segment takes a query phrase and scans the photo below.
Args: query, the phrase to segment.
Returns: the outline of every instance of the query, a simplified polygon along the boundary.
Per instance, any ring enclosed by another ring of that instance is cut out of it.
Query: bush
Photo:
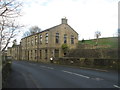
[[[67,44],[62,44],[62,46],[61,47],[64,52],[68,51],[69,48]]]

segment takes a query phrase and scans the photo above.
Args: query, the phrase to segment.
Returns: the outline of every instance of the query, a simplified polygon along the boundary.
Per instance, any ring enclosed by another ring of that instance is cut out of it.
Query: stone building
[[[8,47],[7,52],[7,56],[13,56],[11,57],[15,60],[21,60],[21,46],[19,45],[13,45],[12,47]]]
[[[62,47],[63,44],[66,44],[69,48],[70,49],[76,48],[78,41],[78,34],[69,24],[68,26],[67,20],[66,18],[62,18],[61,20],[61,24],[55,26],[47,29],[38,33],[29,36],[21,39],[21,45],[20,43],[21,50],[20,54],[19,52],[20,58],[22,60],[34,61],[43,62],[48,62],[50,61],[50,57],[63,57],[65,53],[63,52]]]
[[[12,56],[12,47],[8,47],[7,50],[7,56]]]

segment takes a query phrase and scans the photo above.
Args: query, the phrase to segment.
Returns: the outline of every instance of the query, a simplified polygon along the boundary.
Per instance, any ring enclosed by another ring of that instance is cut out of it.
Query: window
[[[31,51],[31,60],[32,58],[32,49]]]
[[[37,50],[35,50],[35,59],[37,59]]]
[[[40,44],[42,44],[42,35],[40,35]]]
[[[45,59],[47,59],[47,49],[45,49]]]
[[[59,33],[56,33],[56,43],[59,43]]]
[[[67,43],[67,34],[64,34],[64,43]]]
[[[29,50],[28,52],[28,61],[29,59]]]
[[[40,59],[42,59],[42,50],[40,50]]]
[[[48,33],[46,33],[45,38],[45,43],[48,44]]]
[[[30,46],[30,41],[28,37],[28,46]]]
[[[31,39],[31,44],[33,47],[33,36]]]
[[[37,45],[37,36],[35,36],[35,45]]]
[[[29,38],[27,38],[27,46],[29,46]]]
[[[71,35],[71,44],[74,44],[74,37],[75,36]]]
[[[55,49],[55,57],[59,57],[59,49]]]
[[[11,49],[10,51],[10,55],[12,53]]]

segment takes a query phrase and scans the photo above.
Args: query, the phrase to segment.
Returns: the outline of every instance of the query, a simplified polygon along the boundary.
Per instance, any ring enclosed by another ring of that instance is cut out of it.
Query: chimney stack
[[[62,18],[62,24],[67,24],[67,20],[66,17],[64,18]]]

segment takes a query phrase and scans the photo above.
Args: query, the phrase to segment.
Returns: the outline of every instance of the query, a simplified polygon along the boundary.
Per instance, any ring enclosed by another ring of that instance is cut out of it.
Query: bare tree
[[[23,34],[23,38],[24,38],[31,35],[30,32],[31,31],[27,31]]]
[[[23,34],[23,38],[37,33],[41,32],[41,29],[37,26],[33,26],[29,28],[29,31],[27,31]]]
[[[17,0],[1,0],[0,3],[0,51],[4,51],[7,47],[10,42],[10,40],[14,37],[15,37],[18,32],[17,29],[21,27],[20,25],[16,23],[16,19],[20,16],[21,8],[21,3],[16,1]]]
[[[30,33],[31,35],[37,33],[41,31],[41,29],[37,26],[33,26],[29,29],[30,31]]]
[[[96,31],[95,34],[95,36],[97,40],[96,41],[96,45],[98,45],[98,40],[101,35],[101,32],[100,31]]]
[[[17,40],[15,38],[13,41],[13,45],[17,45]]]

